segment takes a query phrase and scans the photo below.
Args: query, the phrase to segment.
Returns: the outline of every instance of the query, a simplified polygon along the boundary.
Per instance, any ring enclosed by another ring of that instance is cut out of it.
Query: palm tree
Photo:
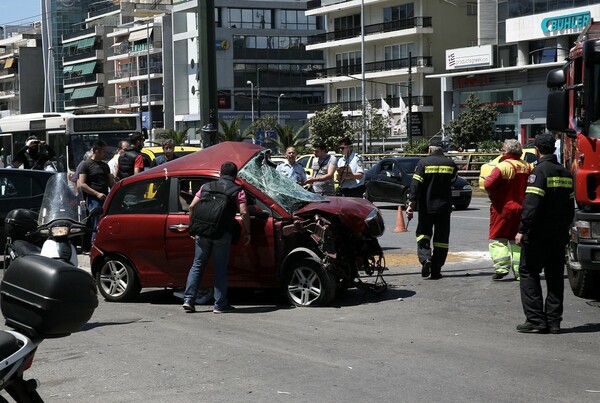
[[[309,123],[307,123],[295,131],[293,127],[287,125],[284,127],[277,125],[275,127],[275,131],[277,135],[277,139],[268,139],[268,142],[275,147],[281,152],[285,151],[288,147],[292,146],[297,147],[302,147],[308,143],[308,139],[302,139],[300,138],[305,129],[308,127]]]
[[[181,132],[170,129],[167,133],[163,133],[158,137],[164,141],[165,140],[170,139],[174,142],[173,143],[175,146],[180,145],[184,145],[187,138],[187,134],[183,131]]]
[[[220,141],[230,141],[241,142],[249,136],[245,133],[240,135],[240,123],[242,119],[242,116],[236,116],[233,120],[229,125],[224,119],[219,119],[219,123],[223,131],[218,134],[218,136]]]

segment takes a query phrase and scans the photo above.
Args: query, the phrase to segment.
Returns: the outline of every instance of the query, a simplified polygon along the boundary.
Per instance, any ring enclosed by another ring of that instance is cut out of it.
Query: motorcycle
[[[38,255],[22,256],[13,262],[10,270],[5,271],[0,287],[0,305],[6,324],[14,330],[0,330],[0,391],[4,390],[18,403],[44,403],[37,390],[39,383],[34,379],[24,380],[24,372],[31,367],[38,347],[45,338],[65,337],[78,330],[90,319],[98,304],[97,291],[93,277],[88,273],[60,260]],[[8,402],[4,396],[0,395],[0,402]]]
[[[39,255],[62,260],[76,267],[78,266],[77,249],[71,241],[74,237],[83,237],[88,230],[87,221],[91,218],[102,214],[102,207],[94,208],[87,216],[82,194],[68,178],[66,173],[57,173],[47,183],[39,213],[31,210],[23,209],[15,209],[8,213],[5,222],[5,231],[7,235],[7,242],[5,248],[4,268],[8,269],[11,263],[22,256],[31,255]]]

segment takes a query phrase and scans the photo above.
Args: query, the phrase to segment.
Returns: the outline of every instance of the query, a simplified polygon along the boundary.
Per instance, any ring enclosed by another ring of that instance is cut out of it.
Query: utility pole
[[[408,63],[408,104],[407,125],[407,133],[408,141],[409,145],[412,145],[412,54],[410,51],[408,57],[409,58]]]
[[[217,83],[216,50],[215,41],[214,0],[203,0],[198,2],[197,11],[198,41],[198,48],[199,52],[198,59],[198,70],[200,97],[200,116],[202,127],[206,127],[210,124],[213,129],[209,132],[207,141],[209,146],[216,143],[216,135],[218,124]]]
[[[261,117],[261,111],[260,92],[260,68],[257,68],[257,72],[256,83],[257,81],[256,88],[257,110],[257,115],[259,120]]]
[[[361,97],[362,105],[362,151],[365,155],[367,152],[367,141],[366,114],[366,99],[365,58],[364,44],[365,37],[364,4],[364,0],[361,0],[361,70],[362,74],[361,87],[362,99]]]

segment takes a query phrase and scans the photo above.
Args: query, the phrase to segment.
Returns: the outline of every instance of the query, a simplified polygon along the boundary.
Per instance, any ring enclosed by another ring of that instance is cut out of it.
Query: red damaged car
[[[233,161],[240,169],[236,183],[245,189],[251,220],[251,245],[243,246],[243,239],[232,245],[229,267],[229,287],[274,288],[283,289],[291,303],[298,306],[327,305],[335,296],[336,290],[363,285],[378,291],[387,286],[381,277],[384,266],[383,253],[376,238],[384,233],[383,219],[378,209],[367,200],[355,198],[324,197],[310,192],[278,173],[269,159],[269,151],[259,146],[247,143],[225,142],[173,161],[118,182],[107,198],[90,257],[92,273],[96,279],[100,293],[109,301],[128,301],[136,298],[142,287],[184,287],[194,255],[194,241],[188,234],[189,217],[188,208],[194,195],[204,183],[217,179],[222,161]],[[210,262],[201,286],[212,286],[213,268]],[[360,279],[371,275],[375,280],[367,284]]]

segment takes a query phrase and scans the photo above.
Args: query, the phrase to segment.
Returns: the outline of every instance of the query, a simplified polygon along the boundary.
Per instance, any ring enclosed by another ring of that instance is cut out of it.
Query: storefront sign
[[[446,50],[446,70],[451,70],[476,67],[487,66],[493,65],[493,52],[492,45],[485,45],[483,46],[477,46],[462,48]]]
[[[545,18],[542,20],[541,27],[542,31],[546,33],[557,31],[562,31],[568,29],[584,28],[589,22],[591,18],[589,10],[588,12],[566,15],[562,16]]]

